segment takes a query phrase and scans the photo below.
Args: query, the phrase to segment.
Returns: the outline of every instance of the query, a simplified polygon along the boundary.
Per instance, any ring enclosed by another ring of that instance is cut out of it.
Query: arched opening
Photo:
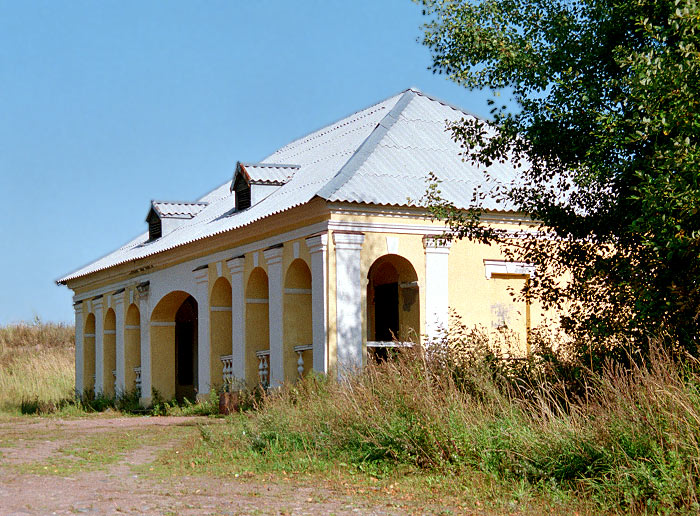
[[[418,342],[420,331],[420,311],[418,279],[414,268],[408,260],[398,255],[390,254],[378,258],[371,266],[368,275],[367,298],[367,338],[369,351],[378,359],[386,357],[388,349],[409,342]]]
[[[168,294],[161,300],[153,311],[151,318],[151,377],[152,387],[162,398],[167,400],[172,398],[194,400],[197,381],[197,331],[197,302],[193,297],[183,291],[176,291]]]
[[[229,357],[232,353],[232,315],[231,310],[232,302],[231,285],[226,278],[220,277],[215,282],[212,288],[210,299],[211,344],[210,359],[211,382],[213,390],[223,384],[223,366],[222,357]]]
[[[95,380],[95,318],[94,314],[89,313],[86,318],[83,336],[83,386],[84,392],[94,392]]]
[[[104,320],[103,339],[103,392],[105,396],[113,396],[115,392],[116,366],[116,318],[114,310],[109,308],[105,314]]]
[[[246,376],[250,387],[260,383],[266,386],[269,382],[269,319],[268,276],[262,268],[258,267],[251,272],[246,289],[246,347],[245,351],[246,369]]]
[[[138,308],[135,304],[131,304],[127,310],[125,324],[125,336],[124,340],[125,348],[125,382],[124,387],[127,392],[132,391],[140,386],[140,378],[141,374],[140,367],[140,312]],[[137,385],[137,378],[139,381]]]
[[[284,285],[284,333],[283,358],[285,378],[289,380],[295,379],[311,370],[313,363],[312,344],[313,340],[312,321],[311,272],[306,263],[301,259],[295,259],[287,270]]]

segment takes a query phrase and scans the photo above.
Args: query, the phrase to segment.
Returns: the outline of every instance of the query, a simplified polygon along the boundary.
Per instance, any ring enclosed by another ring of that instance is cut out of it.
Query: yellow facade
[[[438,234],[443,228],[415,210],[392,216],[386,213],[342,209],[314,201],[283,216],[272,216],[253,225],[259,228],[258,235],[250,227],[199,241],[139,261],[137,265],[119,266],[70,283],[77,296],[90,296],[98,289],[109,290],[111,285],[125,285],[124,301],[124,385],[127,392],[136,386],[135,368],[141,365],[142,316],[133,271],[139,269],[150,276],[196,260],[207,262],[204,273],[209,326],[209,386],[216,389],[224,383],[223,357],[232,356],[233,336],[240,330],[245,338],[244,367],[246,382],[250,388],[259,383],[262,358],[257,354],[270,350],[270,294],[269,269],[264,253],[266,246],[255,247],[255,242],[290,233],[302,234],[281,241],[282,360],[285,382],[297,380],[300,355],[304,375],[311,370],[313,362],[312,302],[313,266],[304,228],[320,222],[326,224],[327,246],[325,250],[326,279],[325,294],[327,373],[336,374],[338,361],[336,251],[334,241],[335,227],[354,228],[364,236],[360,253],[362,352],[365,363],[368,357],[367,342],[386,341],[377,328],[377,300],[388,286],[394,286],[397,306],[396,328],[391,330],[392,338],[400,342],[420,343],[426,332],[426,315],[429,311],[426,299],[426,235]],[[465,325],[503,336],[513,355],[528,353],[528,332],[543,320],[542,308],[513,298],[529,281],[524,274],[485,274],[485,260],[503,260],[498,248],[463,240],[454,242],[449,250],[447,299],[449,306]],[[188,290],[174,289],[158,299],[147,318],[151,367],[148,373],[151,387],[165,399],[176,397],[176,314],[185,301],[195,294],[192,287]],[[116,367],[116,319],[114,309],[106,306],[103,328],[103,392],[109,396],[115,393],[114,371]],[[227,263],[233,256],[208,260],[211,255],[245,247],[242,277],[244,329],[234,327],[231,274]],[[94,389],[95,322],[93,313],[83,311],[83,385],[85,389]],[[512,221],[505,221],[504,227],[523,229]]]

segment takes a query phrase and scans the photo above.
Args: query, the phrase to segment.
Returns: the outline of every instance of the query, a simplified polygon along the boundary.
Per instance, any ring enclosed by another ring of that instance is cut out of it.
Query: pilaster
[[[281,385],[284,381],[283,352],[283,307],[282,262],[283,248],[279,246],[265,250],[263,253],[266,261],[268,273],[269,323],[270,374],[271,372],[270,385],[274,387]]]
[[[210,350],[211,346],[210,339],[210,319],[209,296],[209,273],[208,266],[203,266],[193,271],[194,277],[196,284],[196,297],[198,308],[198,319],[197,323],[198,335],[198,359],[197,400],[200,401],[208,398],[211,382],[210,373]]]
[[[428,342],[437,339],[442,331],[447,330],[448,326],[449,308],[448,299],[449,286],[448,259],[452,242],[436,237],[426,236],[423,240],[425,251],[426,277],[425,294],[426,317],[425,326]]]
[[[342,378],[361,368],[363,364],[362,303],[362,289],[365,283],[361,270],[361,252],[364,239],[364,233],[356,232],[345,232],[335,231],[333,235],[335,247],[336,279],[336,312],[338,377]]]
[[[83,335],[84,331],[83,312],[83,302],[78,302],[73,305],[75,314],[75,393],[78,397],[82,396],[84,389],[84,381],[83,377],[84,371],[84,346]]]
[[[150,284],[148,281],[137,285],[139,311],[140,315],[140,343],[141,365],[141,382],[140,405],[144,407],[149,407],[152,403],[152,373],[151,364],[150,325],[150,306],[149,302]]]
[[[312,296],[313,369],[317,372],[327,374],[328,370],[327,317],[327,283],[328,279],[327,262],[328,233],[307,237],[306,242],[311,256]]]
[[[125,313],[124,309],[125,293],[125,289],[121,289],[112,295],[112,302],[115,313],[116,325],[115,337],[116,351],[116,373],[115,394],[120,397],[125,391],[125,328]]]
[[[104,314],[102,308],[102,296],[93,297],[92,304],[92,308],[95,314],[95,395],[98,396],[104,392],[105,377],[104,374],[105,370],[104,359],[105,355],[104,348]]]
[[[245,310],[244,269],[244,257],[237,257],[226,261],[231,275],[232,303],[232,373],[233,377],[241,382],[245,382]]]

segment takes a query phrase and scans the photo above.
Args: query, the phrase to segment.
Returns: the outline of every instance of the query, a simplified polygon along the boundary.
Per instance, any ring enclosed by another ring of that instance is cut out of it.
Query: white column
[[[115,312],[116,326],[115,336],[116,346],[116,374],[115,393],[118,397],[123,394],[125,390],[125,335],[124,331],[125,327],[125,317],[124,308],[125,292],[122,288],[120,292],[113,294],[112,298]]]
[[[83,376],[84,368],[84,344],[83,335],[84,331],[83,314],[83,302],[78,302],[74,304],[75,318],[75,393],[78,397],[82,396],[84,388],[84,380]]]
[[[311,258],[312,292],[312,304],[313,366],[314,371],[326,374],[328,370],[327,341],[327,250],[328,236],[326,232],[306,239],[307,246],[310,252]]]
[[[441,241],[437,238],[426,236],[424,239],[426,272],[425,299],[426,312],[425,329],[429,342],[439,337],[441,331],[448,330],[448,293],[449,289],[448,258],[451,245],[450,241]]]
[[[282,261],[283,247],[276,247],[263,252],[267,264],[268,278],[269,318],[270,379],[269,385],[275,387],[281,385],[284,381],[283,348],[283,308],[282,275]]]
[[[233,377],[241,382],[245,382],[245,293],[243,272],[244,272],[244,257],[238,257],[226,261],[231,275],[232,303],[232,373]]]
[[[149,283],[143,283],[137,286],[140,317],[140,352],[141,384],[140,405],[144,407],[150,406],[152,401],[152,382],[150,332]]]
[[[342,378],[362,367],[363,361],[363,339],[362,289],[366,284],[361,271],[361,251],[364,238],[364,234],[355,232],[334,232],[336,272],[336,318],[338,379]]]
[[[198,333],[198,366],[197,393],[196,397],[199,402],[208,398],[211,383],[210,374],[210,319],[209,296],[209,272],[208,267],[193,270],[196,284],[196,299],[198,307],[198,319],[197,323]]]
[[[93,299],[93,308],[95,319],[95,394],[98,395],[104,392],[104,341],[103,337],[104,332],[103,301],[102,297],[97,297]]]

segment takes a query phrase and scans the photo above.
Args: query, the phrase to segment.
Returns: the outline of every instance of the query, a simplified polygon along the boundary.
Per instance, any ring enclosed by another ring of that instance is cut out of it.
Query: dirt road
[[[149,474],[149,466],[163,450],[171,449],[189,434],[198,431],[196,426],[203,418],[163,417],[141,417],[137,418],[90,418],[70,420],[34,418],[22,418],[0,421],[0,515],[95,514],[211,515],[304,514],[404,514],[421,510],[393,507],[389,504],[327,487],[308,485],[271,478],[233,478],[227,479],[192,476],[163,477]]]

